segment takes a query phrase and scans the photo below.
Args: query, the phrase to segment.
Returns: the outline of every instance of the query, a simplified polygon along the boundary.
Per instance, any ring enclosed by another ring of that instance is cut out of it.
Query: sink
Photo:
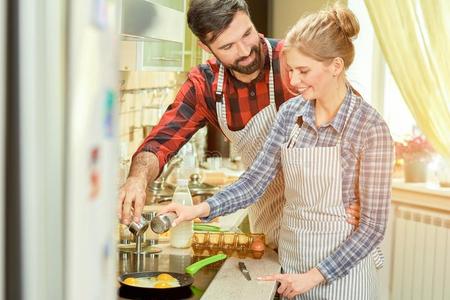
[[[171,194],[167,194],[161,193],[156,194],[151,191],[147,191],[146,200],[145,204],[147,205],[164,202],[166,201],[170,201],[172,200],[173,192]]]
[[[171,201],[172,199],[175,188],[172,184],[165,183],[162,188],[155,189],[153,184],[152,188],[148,188],[146,194],[146,205],[154,204],[155,203],[159,203],[167,201]]]
[[[171,201],[173,196],[173,190],[172,193],[162,194],[161,193],[155,194],[151,191],[147,191],[146,205],[157,203],[163,203],[161,202]],[[196,190],[190,193],[193,199],[193,204],[197,204],[201,202],[214,195],[214,192],[202,190]]]
[[[200,176],[197,174],[192,174],[190,177],[189,185],[189,189],[191,193],[193,200],[194,204],[197,204],[203,201],[212,196],[220,190],[219,187],[215,186],[205,183],[200,182]]]
[[[198,191],[194,193],[190,193],[192,194],[193,204],[198,204],[204,201],[210,197],[214,195],[214,193],[199,191]]]
[[[172,158],[169,163],[165,166],[164,170],[159,177],[148,186],[146,194],[146,205],[157,203],[160,203],[166,201],[171,201],[175,188],[175,186],[167,182],[167,179],[171,173],[175,170],[175,168],[179,166],[182,161],[182,158],[175,156],[177,157]]]
[[[189,187],[191,194],[199,194],[197,195],[204,194],[213,194],[219,191],[219,187],[206,183],[200,182],[200,175],[195,173],[190,176]]]

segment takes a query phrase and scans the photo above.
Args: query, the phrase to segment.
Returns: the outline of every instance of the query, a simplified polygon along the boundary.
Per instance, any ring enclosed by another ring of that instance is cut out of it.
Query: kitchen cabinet
[[[182,71],[183,69],[185,30],[185,0],[161,0],[157,1],[133,0],[121,0],[120,24],[121,46],[119,67],[121,71]]]
[[[164,6],[167,7],[183,12],[185,11],[185,0],[147,0],[147,1],[159,4]]]
[[[176,41],[158,40],[135,41],[131,40],[120,41],[120,48],[119,71],[182,71],[184,66],[184,44]]]
[[[188,27],[186,20],[186,14],[187,0],[122,0],[121,23],[120,33],[122,38],[120,48],[120,61],[119,66],[121,71],[188,71],[194,66],[202,62],[203,54],[201,48],[197,44],[198,40]]]
[[[182,70],[184,57],[183,58],[184,47],[183,43],[172,41],[149,41],[143,42],[142,49],[137,53],[142,54],[141,62],[142,60],[142,66],[141,70],[146,71],[158,71],[162,70],[167,71],[178,71]]]

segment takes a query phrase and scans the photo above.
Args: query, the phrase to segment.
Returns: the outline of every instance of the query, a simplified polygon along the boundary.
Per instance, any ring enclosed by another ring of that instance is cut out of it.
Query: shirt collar
[[[339,134],[342,131],[347,117],[351,102],[354,95],[351,87],[347,85],[347,92],[345,96],[344,101],[340,107],[334,119],[328,124],[323,126],[332,126]],[[304,100],[306,102],[302,109],[296,114],[296,118],[301,117],[304,122],[308,123],[311,127],[316,128],[315,121],[315,107],[316,99],[312,100]]]
[[[353,94],[352,90],[348,85],[347,88],[347,92],[343,102],[337,113],[335,118],[334,118],[330,124],[338,133],[341,133],[345,125],[346,119],[347,119],[350,112],[349,111],[351,104],[353,100]]]

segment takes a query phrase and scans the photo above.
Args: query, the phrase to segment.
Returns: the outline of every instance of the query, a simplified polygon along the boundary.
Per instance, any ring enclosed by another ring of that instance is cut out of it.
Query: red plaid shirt
[[[220,63],[213,58],[191,70],[186,81],[182,86],[174,101],[168,108],[157,125],[153,129],[138,149],[135,154],[144,151],[153,152],[159,159],[160,172],[167,161],[201,128],[208,122],[220,129],[216,111],[216,90]],[[238,80],[226,69],[223,89],[226,100],[227,122],[230,130],[236,131],[244,128],[250,119],[270,103],[268,83],[269,79],[270,63],[266,43],[261,39],[265,56],[264,70],[251,83],[245,83]],[[280,105],[293,96],[282,84],[279,59],[282,47],[282,41],[269,39],[273,50],[273,67],[276,105],[278,110]]]

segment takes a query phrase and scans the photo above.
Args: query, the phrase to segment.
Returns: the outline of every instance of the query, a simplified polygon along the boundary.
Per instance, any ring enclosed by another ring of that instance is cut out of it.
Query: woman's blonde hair
[[[353,41],[357,36],[360,29],[358,21],[356,17],[350,9],[343,7],[336,3],[334,6],[302,17],[289,31],[285,39],[282,58],[284,58],[286,51],[292,49],[296,49],[305,55],[322,62],[332,61],[335,57],[343,58],[345,70],[349,67],[353,61],[355,53]],[[285,63],[285,59],[282,59],[284,72],[281,74],[286,84],[287,70]]]

